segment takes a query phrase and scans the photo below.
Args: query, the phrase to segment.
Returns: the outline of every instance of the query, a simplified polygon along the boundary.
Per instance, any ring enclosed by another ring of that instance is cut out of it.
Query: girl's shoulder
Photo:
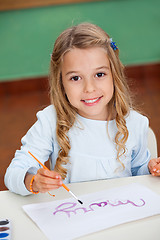
[[[137,128],[139,127],[146,126],[146,128],[149,124],[149,121],[147,117],[144,115],[134,110],[130,110],[130,111],[127,117],[126,116],[126,121],[127,125],[132,126]]]
[[[56,125],[57,120],[57,116],[55,108],[53,105],[50,105],[41,110],[37,112],[36,116],[37,116],[38,121],[42,122],[44,124],[48,124],[52,126],[53,127],[57,126]]]
[[[43,116],[47,118],[56,118],[56,111],[54,106],[52,105],[50,105],[41,110],[37,112],[37,116],[39,116],[43,117]]]
[[[141,113],[131,109],[128,115],[129,120],[130,119],[134,119],[141,120],[148,119],[146,116]]]

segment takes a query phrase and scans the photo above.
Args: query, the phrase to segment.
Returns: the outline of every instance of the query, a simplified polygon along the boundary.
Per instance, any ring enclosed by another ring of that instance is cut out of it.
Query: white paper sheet
[[[72,198],[43,203],[33,204],[23,206],[24,210],[28,215],[39,227],[42,230],[49,240],[70,240],[91,233],[112,227],[113,226],[132,221],[144,218],[153,215],[160,214],[160,196],[155,193],[149,189],[142,185],[136,184],[132,184],[125,186],[108,190],[85,195],[79,196],[79,198],[84,204],[82,205]]]

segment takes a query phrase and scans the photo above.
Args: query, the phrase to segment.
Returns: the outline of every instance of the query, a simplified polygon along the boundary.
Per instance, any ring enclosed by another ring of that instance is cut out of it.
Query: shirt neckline
[[[81,120],[83,121],[81,122],[87,122],[94,123],[98,124],[96,123],[101,124],[103,125],[104,124],[115,122],[115,119],[107,121],[108,120],[98,120],[86,118],[82,116],[77,113],[78,119]]]

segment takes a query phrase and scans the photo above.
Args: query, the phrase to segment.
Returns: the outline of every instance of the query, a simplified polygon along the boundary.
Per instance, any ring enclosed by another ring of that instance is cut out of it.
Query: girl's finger
[[[153,176],[160,177],[160,173],[154,172],[152,174]]]
[[[151,173],[152,173],[152,172],[155,167],[157,163],[156,163],[155,159],[151,159],[148,164],[149,169]]]
[[[155,163],[159,164],[160,162],[160,157],[154,159],[151,159],[155,161]]]
[[[34,180],[38,180],[36,181],[44,184],[53,185],[61,186],[62,184],[62,182],[61,177],[57,176],[57,172],[56,174],[54,173],[45,175],[45,172],[41,171],[38,171],[36,177],[35,177],[36,179]],[[47,171],[46,169],[45,171]]]
[[[61,179],[61,177],[57,172],[48,170],[46,169],[41,168],[36,172],[42,175],[47,176],[54,179]]]
[[[46,192],[57,189],[61,186],[57,185],[52,185],[40,184],[39,189],[40,192]]]
[[[54,185],[58,186],[62,186],[62,182],[61,179],[56,179],[45,177],[40,177],[39,180],[40,183],[45,185],[56,186]]]
[[[156,164],[153,168],[153,172],[155,172],[159,174],[160,172],[160,163],[158,164]]]
[[[36,188],[38,188],[39,192],[45,192],[55,189],[57,189],[62,186],[62,182],[61,178],[54,178],[49,176],[49,177],[45,175],[44,176],[45,172],[43,170],[39,170],[35,176],[34,181],[35,186],[36,184]],[[56,177],[58,175],[53,174],[52,176]]]

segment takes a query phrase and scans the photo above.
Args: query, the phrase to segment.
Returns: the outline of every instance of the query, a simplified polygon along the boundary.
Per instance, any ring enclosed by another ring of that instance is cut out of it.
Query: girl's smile
[[[90,106],[92,106],[96,104],[100,101],[103,96],[100,97],[91,99],[80,100],[83,101],[85,105]]]
[[[82,116],[90,119],[101,120],[107,120],[108,116],[108,111],[107,106],[113,95],[113,91],[114,91],[112,75],[108,58],[106,52],[103,48],[93,47],[94,48],[81,49],[75,48],[66,53],[63,58],[62,65],[62,82],[68,99],[72,106],[76,108],[78,113]]]

